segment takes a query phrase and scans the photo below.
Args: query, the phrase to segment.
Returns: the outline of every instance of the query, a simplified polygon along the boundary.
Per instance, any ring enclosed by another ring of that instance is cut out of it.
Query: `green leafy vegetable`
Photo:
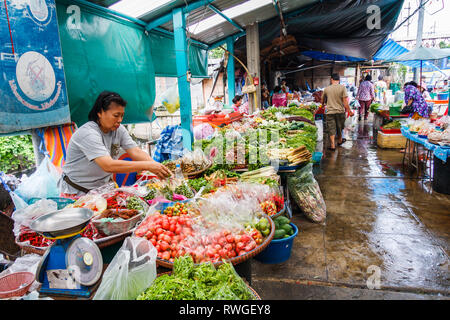
[[[173,273],[171,275],[165,274],[156,278],[150,287],[138,296],[136,300],[254,300],[255,298],[240,276],[236,272],[231,263],[225,263],[221,265],[216,269],[211,263],[203,263],[198,265],[194,265],[192,257],[188,255],[174,259]]]

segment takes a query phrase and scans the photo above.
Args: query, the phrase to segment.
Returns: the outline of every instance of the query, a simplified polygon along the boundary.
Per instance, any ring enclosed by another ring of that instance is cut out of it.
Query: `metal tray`
[[[65,208],[65,209],[54,211],[40,217],[33,221],[30,226],[32,230],[48,238],[56,238],[76,234],[82,231],[90,221],[94,214],[92,210],[85,208]]]

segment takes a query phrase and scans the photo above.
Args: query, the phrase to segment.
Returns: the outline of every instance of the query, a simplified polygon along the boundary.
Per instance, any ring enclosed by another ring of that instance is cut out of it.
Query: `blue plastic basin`
[[[281,239],[273,239],[267,247],[259,254],[253,258],[263,263],[270,264],[276,264],[281,263],[286,261],[290,258],[293,242],[298,233],[298,228],[292,223],[289,224],[294,228],[294,233],[290,237]]]

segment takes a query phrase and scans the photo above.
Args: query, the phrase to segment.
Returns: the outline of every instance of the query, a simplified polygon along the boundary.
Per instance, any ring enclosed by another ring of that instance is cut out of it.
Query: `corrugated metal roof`
[[[240,31],[228,21],[224,22],[217,25],[196,35],[191,35],[192,38],[207,44],[212,44]],[[271,2],[264,6],[239,16],[232,20],[243,28],[250,23],[265,21],[279,15]],[[143,22],[149,22],[171,13],[174,8],[181,7],[194,3],[199,0],[174,0],[139,17]],[[199,22],[217,14],[209,8],[205,10],[205,5],[190,12],[187,18],[187,22],[191,25],[195,25]],[[291,12],[317,1],[318,0],[279,0],[281,8],[283,13]],[[249,1],[235,0],[214,0],[211,4],[222,12],[226,10]],[[114,3],[118,2],[118,0],[89,0],[92,2],[107,7]],[[173,31],[173,27],[172,20],[158,27],[169,31]]]

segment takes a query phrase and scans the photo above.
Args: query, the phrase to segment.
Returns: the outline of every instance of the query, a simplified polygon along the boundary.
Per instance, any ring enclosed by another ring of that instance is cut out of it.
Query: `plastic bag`
[[[323,141],[323,120],[317,120],[316,119],[315,124],[317,128],[317,135],[318,133],[317,140],[318,142]]]
[[[24,179],[20,184],[15,191],[15,193],[27,202],[32,198],[40,198],[59,197],[60,192],[57,183],[60,177],[60,174],[52,163],[50,159],[46,156],[35,172],[29,177]]]
[[[290,176],[287,181],[289,190],[292,197],[307,218],[314,222],[321,223],[325,221],[326,217],[326,205],[319,186],[312,173],[312,164],[309,164],[296,172],[295,176]]]
[[[180,107],[180,100],[178,92],[178,88],[177,85],[174,85],[170,87],[161,95],[161,103],[165,106],[169,113],[173,113],[177,111]]]
[[[21,209],[17,210],[12,214],[12,218],[14,221],[14,229],[13,229],[15,237],[19,236],[21,232],[25,229],[30,229],[30,225],[33,220],[43,215],[57,210],[57,204],[54,200],[41,199],[33,204]]]
[[[214,129],[211,125],[207,123],[202,123],[204,124],[200,124],[194,127],[194,137],[196,140],[209,139],[214,133]]]
[[[105,271],[100,285],[93,299],[96,300],[135,300],[137,296],[148,288],[156,278],[156,261],[157,251],[151,243],[145,239],[136,237],[127,237],[119,250]]]

